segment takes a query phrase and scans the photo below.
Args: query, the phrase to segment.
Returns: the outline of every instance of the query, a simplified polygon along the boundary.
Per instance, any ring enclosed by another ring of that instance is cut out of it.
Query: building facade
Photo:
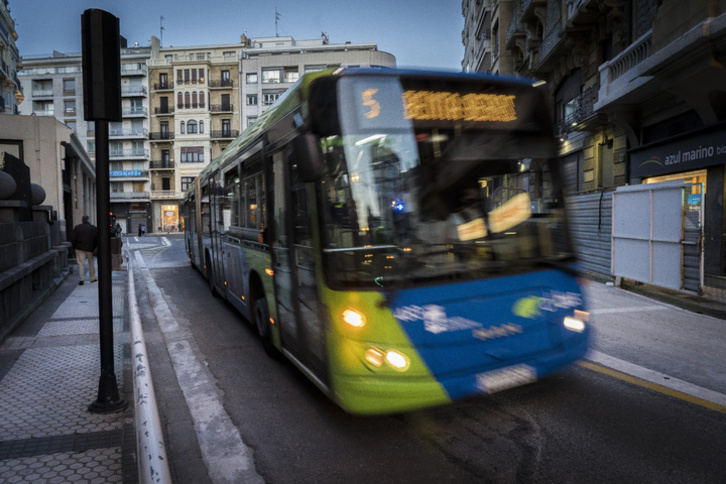
[[[395,67],[395,58],[390,54],[378,51],[375,43],[331,44],[325,39],[296,41],[291,37],[249,39],[243,34],[239,43],[202,46],[162,47],[158,38],[153,37],[149,47],[121,47],[122,121],[109,123],[110,198],[112,210],[125,233],[137,233],[139,225],[145,224],[147,233],[183,231],[179,208],[185,191],[206,165],[217,156],[252,122],[305,72],[332,67]],[[83,113],[82,55],[55,52],[52,55],[23,56],[23,70],[18,73],[26,98],[20,105],[21,114],[54,117],[75,131],[93,160],[95,155],[95,123],[85,121]]]
[[[564,162],[570,193],[607,192],[619,186],[673,180],[691,183],[686,210],[699,210],[703,199],[703,270],[705,287],[726,287],[726,230],[723,201],[726,158],[726,72],[723,67],[726,56],[726,0],[698,0],[686,2],[674,0],[464,0],[461,5],[466,24],[462,36],[465,47],[464,70],[530,77],[546,81],[552,96],[560,145],[560,156]]]
[[[17,76],[17,70],[21,67],[19,53],[15,42],[18,37],[15,27],[14,21],[11,17],[8,8],[8,0],[2,0],[0,3],[0,114],[18,114],[17,104],[22,100],[22,90],[20,82]]]
[[[150,55],[150,47],[121,48],[121,76],[122,120],[109,123],[109,150],[110,208],[126,233],[139,223],[148,223],[151,217],[149,162],[149,101],[147,61]],[[83,109],[83,88],[82,57],[80,53],[54,53],[50,55],[23,56],[23,68],[18,74],[26,97],[20,105],[20,113],[25,115],[54,117],[76,132],[85,149],[95,164],[95,125],[93,121],[86,121]]]
[[[242,127],[245,128],[270,106],[302,75],[309,72],[338,67],[395,67],[395,57],[389,53],[378,51],[376,43],[356,43],[330,44],[327,38],[297,41],[291,37],[271,37],[248,39],[243,36],[244,47],[240,67],[241,76],[240,89]]]

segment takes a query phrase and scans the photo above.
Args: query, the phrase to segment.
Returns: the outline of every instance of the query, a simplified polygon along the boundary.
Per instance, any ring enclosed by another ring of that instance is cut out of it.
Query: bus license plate
[[[489,394],[524,385],[536,381],[536,371],[534,367],[526,364],[521,364],[477,374],[476,380],[477,388],[481,391]]]

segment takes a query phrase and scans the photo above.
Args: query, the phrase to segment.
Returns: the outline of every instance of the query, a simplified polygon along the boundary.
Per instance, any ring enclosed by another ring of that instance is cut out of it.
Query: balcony
[[[147,88],[144,86],[136,86],[132,87],[128,87],[124,88],[122,86],[121,93],[122,97],[143,97],[147,96]]]
[[[36,89],[31,91],[31,94],[34,99],[46,97],[51,98],[53,97],[53,90],[51,89]]]
[[[600,66],[600,87],[598,109],[619,97],[637,88],[649,79],[645,76],[641,76],[639,65],[649,57],[652,40],[652,31],[648,31],[617,56]]]
[[[201,102],[202,103],[193,103],[189,102],[191,103],[177,103],[177,109],[205,109],[205,103]]]
[[[174,82],[168,82],[164,83],[154,83],[153,86],[153,90],[156,91],[169,91],[174,89]]]
[[[230,89],[234,87],[234,81],[232,80],[227,79],[225,80],[211,80],[209,81],[209,85],[210,89]]]
[[[518,13],[515,9],[511,20],[509,24],[506,29],[505,45],[507,49],[512,49],[516,43],[518,39],[522,39],[526,38],[526,32],[519,17]]]
[[[148,159],[148,150],[144,149],[135,149],[111,149],[109,152],[109,159]]]
[[[110,201],[148,201],[150,197],[150,192],[110,192]]]
[[[139,75],[146,75],[147,71],[147,67],[145,63],[131,63],[127,64],[121,64],[120,69],[120,73],[122,76]]]
[[[581,94],[567,103],[565,107],[565,117],[557,121],[557,130],[560,135],[566,134],[572,131],[587,129],[587,122],[593,118],[594,110],[594,106],[597,101],[598,93],[597,87],[593,86],[584,90]]]
[[[231,139],[236,138],[239,134],[239,130],[212,130],[210,133],[210,139]]]
[[[154,107],[154,115],[173,115],[175,110],[176,109],[172,106],[168,106],[164,107]]]
[[[234,106],[230,104],[212,104],[214,105],[210,105],[210,111],[214,113],[232,113],[234,110]]]
[[[148,130],[141,128],[134,129],[109,129],[109,138],[114,139],[145,139],[148,135]]]
[[[144,107],[122,107],[122,117],[146,117],[148,114],[148,110]]]
[[[149,140],[152,141],[158,141],[173,140],[174,138],[174,133],[172,132],[167,132],[161,131],[163,132],[150,132],[149,135]]]
[[[174,162],[169,160],[151,160],[149,163],[149,168],[152,170],[174,170],[175,166]]]
[[[151,200],[165,200],[178,199],[182,199],[184,195],[182,191],[166,190],[153,190],[151,193]]]
[[[524,22],[529,19],[533,19],[536,17],[535,10],[538,9],[545,9],[547,1],[545,0],[522,0],[521,9],[521,21]]]

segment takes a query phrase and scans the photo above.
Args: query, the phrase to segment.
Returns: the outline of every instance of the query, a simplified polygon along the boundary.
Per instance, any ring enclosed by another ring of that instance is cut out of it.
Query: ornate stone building
[[[726,275],[726,226],[723,202],[726,155],[726,72],[726,0],[465,0],[461,3],[465,24],[462,38],[465,46],[464,69],[535,78],[546,82],[552,95],[557,129],[570,193],[606,192],[620,186],[674,180],[693,183],[684,212],[698,211],[697,218],[703,214],[703,257],[701,286],[725,286],[720,279]]]

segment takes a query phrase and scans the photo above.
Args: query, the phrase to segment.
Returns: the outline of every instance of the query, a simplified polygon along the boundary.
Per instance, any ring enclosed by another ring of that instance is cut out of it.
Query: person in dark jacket
[[[85,267],[86,260],[89,260],[89,270],[90,282],[96,282],[96,278],[94,260],[94,252],[97,248],[98,239],[98,235],[96,226],[92,225],[88,216],[84,215],[82,218],[82,224],[77,225],[73,230],[71,234],[70,241],[75,249],[77,262],[79,267],[79,285],[84,285]]]

